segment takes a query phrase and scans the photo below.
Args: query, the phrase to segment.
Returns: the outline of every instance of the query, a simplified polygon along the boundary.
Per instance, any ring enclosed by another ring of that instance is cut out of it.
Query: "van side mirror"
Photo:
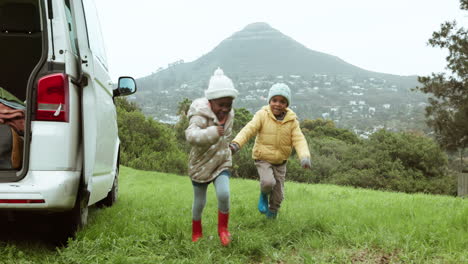
[[[131,77],[126,76],[122,77],[119,77],[118,84],[117,88],[113,90],[113,95],[114,97],[121,96],[125,96],[130,95],[136,92],[137,88],[135,80]]]

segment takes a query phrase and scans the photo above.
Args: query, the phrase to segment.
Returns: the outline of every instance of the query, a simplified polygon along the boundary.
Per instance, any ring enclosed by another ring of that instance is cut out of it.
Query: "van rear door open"
[[[104,198],[107,194],[112,186],[108,184],[113,182],[108,178],[113,178],[117,164],[115,163],[118,151],[118,138],[115,106],[113,105],[112,90],[112,83],[108,73],[104,47],[101,40],[102,35],[99,29],[99,23],[93,1],[89,0],[76,0],[71,2],[74,15],[76,22],[76,30],[78,37],[78,47],[81,60],[82,76],[81,80],[82,90],[81,106],[82,110],[82,125],[84,157],[83,172],[85,186],[91,194],[89,205]],[[112,155],[108,154],[111,149]]]

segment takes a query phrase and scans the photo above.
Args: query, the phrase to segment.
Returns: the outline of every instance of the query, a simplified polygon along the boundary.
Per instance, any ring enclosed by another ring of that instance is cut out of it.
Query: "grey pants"
[[[215,187],[218,204],[218,210],[225,214],[229,212],[230,203],[229,180],[230,175],[228,171],[223,171],[213,182]],[[204,208],[206,204],[206,194],[209,183],[198,183],[194,182],[192,183],[194,190],[194,199],[192,209],[192,215],[193,220],[197,221],[201,220],[202,213]]]
[[[286,163],[279,165],[274,165],[262,160],[256,160],[255,163],[260,179],[260,186],[261,192],[269,194],[269,210],[272,212],[277,212],[279,209],[284,198],[284,184],[286,172]]]

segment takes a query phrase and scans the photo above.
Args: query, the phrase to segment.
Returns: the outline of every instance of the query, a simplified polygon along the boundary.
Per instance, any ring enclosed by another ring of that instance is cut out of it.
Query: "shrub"
[[[121,154],[120,161],[123,165],[145,170],[155,170],[182,174],[186,174],[187,154],[179,149],[174,130],[158,122],[144,116],[138,108],[124,99],[119,98],[116,102],[117,106],[119,133],[119,137],[121,141]]]

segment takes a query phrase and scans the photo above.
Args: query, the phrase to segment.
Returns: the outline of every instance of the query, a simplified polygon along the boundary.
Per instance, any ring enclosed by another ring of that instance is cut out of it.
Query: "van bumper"
[[[4,209],[11,210],[28,210],[51,211],[64,211],[73,208],[75,201],[81,173],[80,171],[29,171],[27,175],[21,181],[8,183],[0,183],[0,210]],[[35,202],[29,204],[30,199]]]

